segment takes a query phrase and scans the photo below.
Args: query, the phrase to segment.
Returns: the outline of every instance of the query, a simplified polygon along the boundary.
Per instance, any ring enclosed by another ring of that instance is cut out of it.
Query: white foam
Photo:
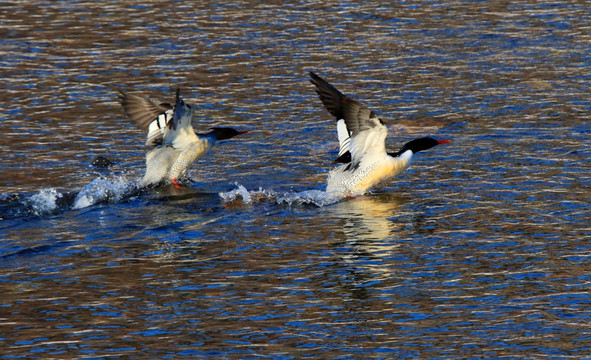
[[[344,198],[343,196],[337,194],[319,190],[308,190],[300,192],[287,193],[277,198],[277,203],[286,203],[290,205],[297,204],[295,205],[312,204],[321,207],[330,205],[336,203]]]
[[[54,188],[50,188],[48,189],[44,189],[33,195],[29,199],[29,203],[35,215],[42,215],[50,213],[54,211],[58,207],[57,200],[64,196]]]
[[[263,190],[261,187],[257,190],[253,190],[249,191],[242,185],[236,184],[237,188],[233,190],[226,192],[220,192],[219,195],[223,202],[226,203],[238,201],[241,201],[246,204],[251,204],[254,202],[259,202],[265,200],[273,200],[278,196],[275,192],[268,190]]]
[[[248,191],[243,185],[237,184],[237,188],[231,191],[218,193],[224,203],[228,203],[232,202],[241,201],[246,204],[250,204],[263,201],[274,201],[279,204],[297,205],[310,204],[321,207],[333,204],[343,199],[343,196],[318,190],[308,190],[300,192],[292,192],[280,193],[270,190],[261,189]]]
[[[252,199],[248,191],[244,186],[240,185],[238,185],[237,189],[226,192],[220,192],[219,195],[221,198],[223,202],[228,203],[226,202],[231,202],[236,200],[240,197],[244,203],[251,203]]]
[[[133,190],[137,187],[136,181],[131,181],[122,176],[109,178],[105,177],[100,177],[96,178],[86,185],[82,189],[77,195],[73,203],[72,209],[81,209],[95,204],[102,201],[117,201]]]

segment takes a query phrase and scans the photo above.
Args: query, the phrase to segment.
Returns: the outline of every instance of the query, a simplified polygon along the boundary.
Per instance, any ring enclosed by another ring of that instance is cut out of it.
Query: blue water
[[[131,5],[78,2],[0,4],[0,116],[2,123],[0,175],[0,359],[71,358],[115,359],[120,358],[335,359],[446,358],[585,358],[591,356],[590,169],[591,102],[588,92],[591,68],[588,6],[550,2],[377,2],[364,4],[299,2],[278,5],[246,2],[190,3],[147,3]],[[388,148],[393,151],[412,138],[428,135],[453,141],[418,154],[412,166],[394,180],[364,196],[336,201],[323,196],[324,182],[338,150],[334,125],[308,81],[308,71],[314,71],[380,115],[389,127]],[[182,190],[168,187],[143,189],[136,186],[144,171],[144,134],[128,121],[116,100],[118,87],[170,102],[178,85],[196,111],[194,126],[199,133],[213,126],[232,126],[250,133],[222,143],[189,171]],[[99,155],[113,162],[108,168],[92,165]]]

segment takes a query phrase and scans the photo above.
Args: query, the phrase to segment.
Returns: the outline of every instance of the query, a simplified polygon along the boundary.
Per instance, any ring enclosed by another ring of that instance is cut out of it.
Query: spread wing
[[[379,117],[371,110],[362,104],[346,96],[339,91],[322,78],[310,71],[311,81],[316,87],[316,91],[327,110],[337,118],[337,132],[340,146],[338,162],[342,162],[346,163],[351,162],[353,166],[357,166],[362,160],[375,156],[383,156],[386,154],[385,145],[385,139],[387,135],[387,128]]]
[[[157,104],[151,100],[134,94],[129,94],[120,90],[119,98],[122,106],[127,116],[137,125],[144,130],[148,130],[146,145],[151,146],[156,146],[162,144],[163,130],[172,115],[173,106],[166,103]]]

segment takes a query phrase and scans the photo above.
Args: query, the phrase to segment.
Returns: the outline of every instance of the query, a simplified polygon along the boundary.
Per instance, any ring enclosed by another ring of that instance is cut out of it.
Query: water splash
[[[234,184],[238,187],[236,189],[226,192],[220,192],[219,195],[222,200],[222,202],[227,203],[238,202],[240,201],[246,204],[250,204],[267,200],[273,201],[277,196],[277,193],[271,190],[264,190],[260,187],[258,190],[254,190],[248,191],[244,186],[239,184]]]
[[[139,179],[134,179],[130,180],[123,176],[109,177],[101,176],[94,179],[79,191],[65,191],[54,188],[49,188],[43,189],[29,196],[28,194],[0,194],[0,221],[5,220],[32,216],[43,216],[56,214],[62,211],[76,209],[80,209],[103,202],[116,202],[129,197],[136,193],[141,189],[139,186]]]
[[[96,178],[84,187],[77,195],[72,206],[73,209],[80,209],[105,201],[118,201],[138,188],[137,181],[129,180],[122,176],[112,178],[102,177]]]
[[[242,202],[246,204],[251,204],[264,201],[273,201],[278,204],[299,205],[304,205],[309,204],[321,207],[336,203],[344,198],[341,194],[329,193],[319,190],[309,190],[298,192],[293,192],[279,193],[272,190],[267,190],[260,188],[257,190],[248,190],[242,185],[236,184],[237,188],[227,192],[220,192],[219,195],[224,203]]]
[[[58,200],[63,198],[63,194],[58,192],[55,188],[50,188],[48,189],[43,189],[36,193],[31,196],[28,200],[26,205],[29,205],[32,213],[39,216],[49,214],[55,211],[58,207]]]
[[[285,203],[289,205],[301,205],[310,204],[322,207],[337,203],[345,198],[342,194],[317,190],[308,190],[299,192],[286,193],[276,199],[278,203]]]
[[[247,189],[243,186],[242,185],[238,185],[237,189],[226,192],[220,192],[219,195],[221,197],[222,201],[226,203],[235,201],[239,198],[241,198],[244,203],[248,204],[252,202],[252,198],[250,194]]]

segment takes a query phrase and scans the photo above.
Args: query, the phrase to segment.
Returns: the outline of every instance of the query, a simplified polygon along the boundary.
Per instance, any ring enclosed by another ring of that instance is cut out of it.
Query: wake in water
[[[61,200],[65,198],[64,194],[60,193],[54,188],[44,189],[32,195],[25,203],[25,205],[29,205],[31,210],[34,215],[39,215],[48,214],[52,212],[59,207]]]
[[[330,193],[319,190],[309,190],[298,192],[291,192],[281,193],[270,190],[265,190],[261,188],[257,190],[248,190],[242,185],[236,184],[237,188],[227,192],[220,192],[219,195],[224,204],[240,202],[246,204],[250,204],[267,201],[275,202],[279,204],[298,205],[304,205],[309,204],[321,207],[333,204],[345,198],[342,194]]]
[[[85,186],[77,195],[72,206],[73,209],[80,209],[102,202],[116,202],[129,195],[139,189],[139,180],[129,180],[122,176],[112,178],[98,177]]]
[[[99,176],[86,185],[78,192],[72,192],[60,191],[54,188],[43,189],[29,196],[21,194],[3,194],[0,200],[0,220],[30,216],[42,216],[55,214],[62,211],[73,209],[80,209],[100,203],[115,202],[132,195],[139,190],[139,179],[130,180],[123,176]]]
[[[10,219],[32,216],[43,216],[52,215],[69,210],[76,210],[103,203],[115,203],[140,193],[146,188],[140,187],[140,178],[129,179],[124,176],[108,176],[102,175],[95,178],[87,184],[79,191],[61,191],[55,188],[43,189],[31,195],[21,194],[0,194],[0,221]],[[277,204],[300,205],[313,205],[321,207],[333,204],[343,199],[343,195],[317,190],[309,190],[298,192],[279,192],[260,188],[256,190],[247,190],[243,185],[235,184],[236,188],[230,191],[218,193],[224,204],[252,204],[264,202],[273,202]]]

